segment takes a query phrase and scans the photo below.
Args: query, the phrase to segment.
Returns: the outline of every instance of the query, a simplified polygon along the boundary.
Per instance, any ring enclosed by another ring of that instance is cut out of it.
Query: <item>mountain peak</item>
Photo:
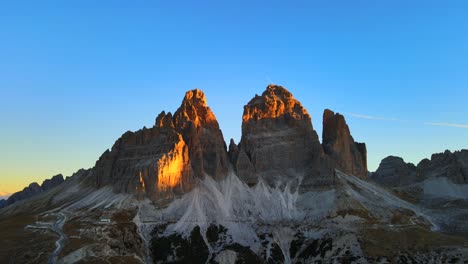
[[[292,118],[297,120],[306,119],[310,119],[310,116],[307,111],[298,100],[295,99],[292,94],[285,88],[281,86],[270,84],[262,94],[261,96],[256,95],[244,108],[243,122],[246,122],[250,120],[256,121],[262,119],[268,119],[281,117]]]
[[[293,179],[296,174],[304,175],[305,186],[314,181],[315,178],[327,178],[332,173],[321,160],[323,155],[316,131],[313,129],[310,116],[307,111],[302,105],[286,88],[276,85],[268,85],[261,96],[257,95],[244,107],[242,130],[242,136],[238,151],[233,145],[230,150],[232,161],[240,178],[250,184],[254,184],[261,178],[271,185]]]
[[[269,95],[275,95],[281,97],[285,97],[289,98],[293,97],[291,93],[285,88],[281,86],[273,84],[269,84],[271,85],[268,85],[265,91],[262,95],[264,96]]]
[[[189,123],[193,123],[197,128],[204,126],[206,126],[214,128],[219,129],[218,123],[214,114],[208,106],[205,94],[202,90],[198,89],[187,91],[181,105],[174,115],[174,123],[177,128],[181,128],[183,129],[187,127]]]
[[[352,174],[362,178],[367,178],[367,154],[366,145],[363,143],[356,143],[351,135],[350,130],[343,115],[334,112],[328,109],[324,110],[323,117],[322,144],[325,153],[331,157],[337,164],[339,169],[348,174]]]
[[[207,107],[206,97],[204,92],[201,90],[197,88],[186,92],[185,96],[183,100],[183,103],[186,103],[192,105],[197,105]]]
[[[227,173],[228,160],[225,142],[216,117],[212,111],[207,105],[205,93],[199,89],[187,91],[181,105],[175,113],[173,117],[173,121],[176,131],[182,134],[183,138],[188,145],[191,164],[195,174],[201,177],[205,174],[210,175],[217,179],[223,178]]]

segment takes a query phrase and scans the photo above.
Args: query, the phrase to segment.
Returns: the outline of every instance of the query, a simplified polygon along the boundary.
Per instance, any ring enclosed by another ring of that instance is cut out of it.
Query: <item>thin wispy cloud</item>
[[[368,115],[353,113],[344,113],[347,115],[352,116],[358,118],[370,120],[390,121],[397,122],[408,122],[408,121],[400,119],[395,118],[391,118],[376,116]],[[421,124],[433,126],[450,127],[468,129],[468,124],[451,123],[447,122],[427,122],[425,123],[421,123]]]
[[[274,84],[274,83],[271,79],[268,74],[265,74],[265,77],[269,83],[270,84]]]
[[[423,123],[426,125],[437,126],[450,127],[463,128],[468,129],[468,124],[463,124],[449,123],[445,123],[441,122],[443,123]]]
[[[376,116],[367,115],[354,113],[345,113],[345,114],[358,118],[372,120],[392,121],[399,122],[405,122],[405,120],[403,120],[395,118],[391,118]]]

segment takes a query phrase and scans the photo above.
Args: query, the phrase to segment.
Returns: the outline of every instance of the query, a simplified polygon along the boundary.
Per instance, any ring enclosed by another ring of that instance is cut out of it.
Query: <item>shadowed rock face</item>
[[[375,173],[372,174],[372,179],[382,185],[394,187],[405,186],[423,181],[429,178],[440,177],[445,177],[454,183],[459,184],[468,184],[468,150],[461,150],[453,153],[449,151],[432,155],[431,159],[424,159],[416,166],[410,163],[405,163],[402,158],[390,156],[384,159]]]
[[[333,171],[322,150],[317,134],[312,126],[311,117],[299,101],[295,99],[291,93],[281,86],[269,85],[261,96],[256,95],[244,108],[242,128],[242,137],[237,155],[237,159],[232,155],[235,167],[240,178],[250,184],[255,184],[261,178],[271,185],[275,184],[279,181],[284,182],[298,177],[303,177],[303,185],[323,185],[331,182]]]
[[[126,132],[114,145],[111,151],[106,151],[97,162],[95,168],[97,179],[97,186],[113,185],[117,192],[135,193],[153,198],[172,193],[183,193],[193,189],[195,178],[207,175],[221,180],[227,173],[229,163],[224,140],[215,116],[207,105],[204,93],[198,89],[187,92],[180,107],[174,114],[161,112],[156,119],[155,126],[149,129],[145,128],[136,132]]]
[[[415,165],[411,163],[406,163],[402,158],[393,156],[389,156],[381,161],[378,170],[371,177],[378,183],[386,186],[395,187],[407,185],[417,182],[417,170]]]
[[[0,208],[6,206],[13,204],[19,201],[34,197],[35,196],[41,193],[49,190],[59,185],[64,182],[64,180],[63,175],[60,174],[55,176],[50,179],[46,179],[40,186],[37,182],[32,183],[27,187],[26,187],[21,191],[17,192],[13,194],[4,202],[4,206],[0,206]]]
[[[453,153],[447,150],[443,153],[433,154],[430,160],[426,159],[422,160],[417,166],[418,174],[423,175],[424,178],[437,177],[445,177],[449,179],[454,183],[459,184],[468,184],[468,150],[457,151]]]
[[[354,175],[363,178],[367,178],[367,151],[364,143],[356,143],[351,135],[350,130],[343,116],[330,110],[326,109],[323,115],[323,128],[322,141],[324,152],[332,158],[336,163],[337,168],[344,172],[344,173]]]
[[[62,174],[60,174],[55,176],[50,179],[45,180],[41,186],[41,188],[44,190],[42,191],[46,191],[53,188],[57,186],[63,182],[64,182],[64,178]]]
[[[7,201],[7,205],[10,205],[19,201],[30,198],[42,192],[44,192],[43,191],[38,183],[34,182],[35,183],[31,183],[28,187],[25,187],[22,191],[15,193],[8,198]]]

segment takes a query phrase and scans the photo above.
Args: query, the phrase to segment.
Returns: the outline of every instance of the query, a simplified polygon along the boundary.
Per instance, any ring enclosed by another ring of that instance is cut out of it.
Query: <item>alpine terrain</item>
[[[436,154],[415,166],[394,155],[384,159],[375,173],[368,172],[366,144],[355,141],[343,115],[327,109],[323,112],[321,140],[312,124],[311,115],[290,92],[281,86],[269,85],[261,95],[255,95],[243,108],[241,142],[230,141],[227,146],[215,115],[209,107],[205,94],[199,89],[188,91],[176,112],[160,112],[153,127],[124,133],[111,148],[101,155],[93,168],[80,170],[66,179],[60,174],[41,184],[34,183],[0,203],[0,263],[343,263],[468,263],[468,150]]]

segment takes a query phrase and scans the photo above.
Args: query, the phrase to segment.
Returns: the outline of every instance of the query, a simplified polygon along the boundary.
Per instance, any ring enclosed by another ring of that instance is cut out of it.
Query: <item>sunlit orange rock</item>
[[[173,119],[172,115],[170,112],[166,114],[165,111],[162,111],[158,116],[156,119],[155,126],[162,127],[170,128],[174,128]]]
[[[187,91],[181,105],[174,115],[174,122],[176,126],[179,131],[184,129],[188,127],[191,123],[197,128],[203,127],[215,129],[219,130],[219,125],[216,118],[214,114],[211,110],[207,105],[207,101],[204,92],[199,89]]]
[[[158,167],[158,176],[157,187],[158,191],[164,191],[171,190],[177,187],[182,188],[184,183],[183,180],[183,175],[189,172],[190,161],[188,155],[188,148],[180,135],[179,141],[169,153],[163,155],[159,160],[157,165]]]
[[[307,112],[305,108],[303,108],[300,102],[294,98],[292,94],[282,86],[269,85],[264,93],[260,96],[256,95],[244,108],[243,121],[246,125],[250,120],[256,121],[263,119],[270,119],[275,118],[284,119],[288,118],[297,120],[308,119],[310,120],[310,116]]]

